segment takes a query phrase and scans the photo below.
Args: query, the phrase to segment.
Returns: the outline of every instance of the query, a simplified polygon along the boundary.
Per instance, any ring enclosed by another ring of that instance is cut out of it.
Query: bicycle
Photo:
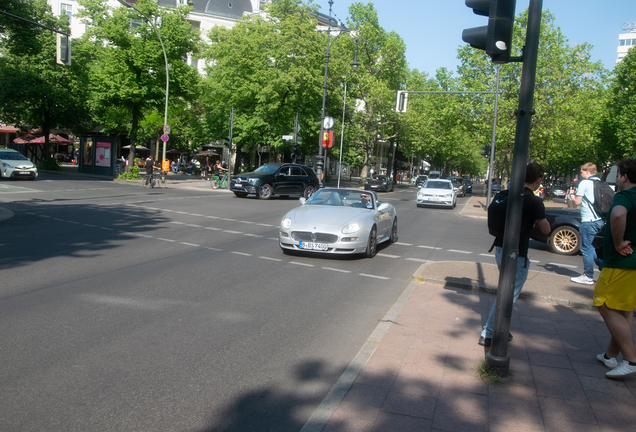
[[[150,175],[146,177],[145,181],[143,183],[143,187],[147,189],[148,188],[153,188],[157,185],[162,188],[167,188],[167,172],[159,171],[161,172],[154,172]]]
[[[212,189],[224,188],[227,186],[228,178],[227,174],[224,174],[222,178],[221,177],[220,179],[218,175],[214,175],[209,179]]]

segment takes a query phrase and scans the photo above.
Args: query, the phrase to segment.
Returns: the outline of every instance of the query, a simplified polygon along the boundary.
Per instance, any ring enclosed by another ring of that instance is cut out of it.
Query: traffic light
[[[331,148],[333,144],[333,131],[323,131],[322,147],[327,148]]]
[[[482,152],[481,150],[480,154],[487,158],[491,157],[490,156],[491,146],[489,145],[484,145],[486,146],[481,146]]]
[[[57,36],[57,45],[56,43],[57,53],[56,60],[58,64],[71,65],[71,45],[69,36],[63,35],[58,33]]]
[[[510,56],[514,23],[516,0],[465,0],[466,6],[471,7],[476,15],[489,16],[488,25],[474,28],[465,29],[462,34],[463,41],[468,43],[474,48],[485,50],[487,54],[491,57],[493,63],[507,63],[511,61]]]
[[[294,143],[293,146],[292,150],[292,154],[297,156],[298,155],[300,154],[300,150],[299,145],[298,143]]]
[[[226,148],[230,148],[232,143],[232,138],[228,136],[228,137],[225,138],[224,143],[224,144]]]
[[[406,112],[407,108],[408,95],[409,94],[404,91],[398,91],[398,95],[396,107],[396,111],[401,113]]]

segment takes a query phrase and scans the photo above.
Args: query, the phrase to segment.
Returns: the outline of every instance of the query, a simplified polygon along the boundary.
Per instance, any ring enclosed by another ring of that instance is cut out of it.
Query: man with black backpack
[[[545,207],[541,198],[534,195],[533,191],[540,187],[543,175],[543,167],[536,163],[529,163],[526,169],[520,236],[519,240],[517,264],[513,297],[513,305],[517,300],[528,276],[529,265],[528,254],[530,233],[536,224],[544,235],[550,234],[550,225],[545,215]],[[495,256],[498,267],[501,271],[504,231],[508,200],[508,191],[504,191],[497,194],[488,208],[488,223],[489,231],[495,238],[493,245],[496,249]],[[496,306],[496,300],[491,309],[487,322],[482,331],[478,344],[484,346],[491,346]],[[510,341],[513,335],[509,334]]]
[[[597,257],[593,242],[595,236],[600,232],[604,225],[603,218],[611,205],[613,198],[613,193],[607,184],[603,182],[596,176],[597,168],[595,164],[591,163],[586,163],[581,168],[580,175],[581,179],[577,188],[576,193],[571,195],[573,203],[581,206],[581,225],[579,231],[581,238],[581,252],[583,256],[584,271],[580,276],[572,277],[571,282],[590,285],[594,284],[594,263],[602,269],[602,263]],[[606,209],[602,207],[607,200]]]

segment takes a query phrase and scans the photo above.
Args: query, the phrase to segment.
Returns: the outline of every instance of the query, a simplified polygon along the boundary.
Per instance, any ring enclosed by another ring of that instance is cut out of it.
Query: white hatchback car
[[[12,149],[0,149],[0,163],[2,164],[0,173],[0,177],[7,178],[27,178],[34,181],[38,175],[37,167],[27,158],[17,151]]]
[[[428,205],[444,206],[452,208],[455,208],[457,200],[456,192],[453,188],[452,181],[445,179],[431,179],[429,178],[418,191],[417,196],[417,207]]]

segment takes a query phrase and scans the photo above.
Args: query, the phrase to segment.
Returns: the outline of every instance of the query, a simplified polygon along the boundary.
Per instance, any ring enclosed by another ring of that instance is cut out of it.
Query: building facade
[[[619,45],[617,51],[617,58],[616,63],[618,63],[624,58],[630,48],[636,46],[636,22],[627,22],[623,24],[622,29],[627,33],[619,34]]]

